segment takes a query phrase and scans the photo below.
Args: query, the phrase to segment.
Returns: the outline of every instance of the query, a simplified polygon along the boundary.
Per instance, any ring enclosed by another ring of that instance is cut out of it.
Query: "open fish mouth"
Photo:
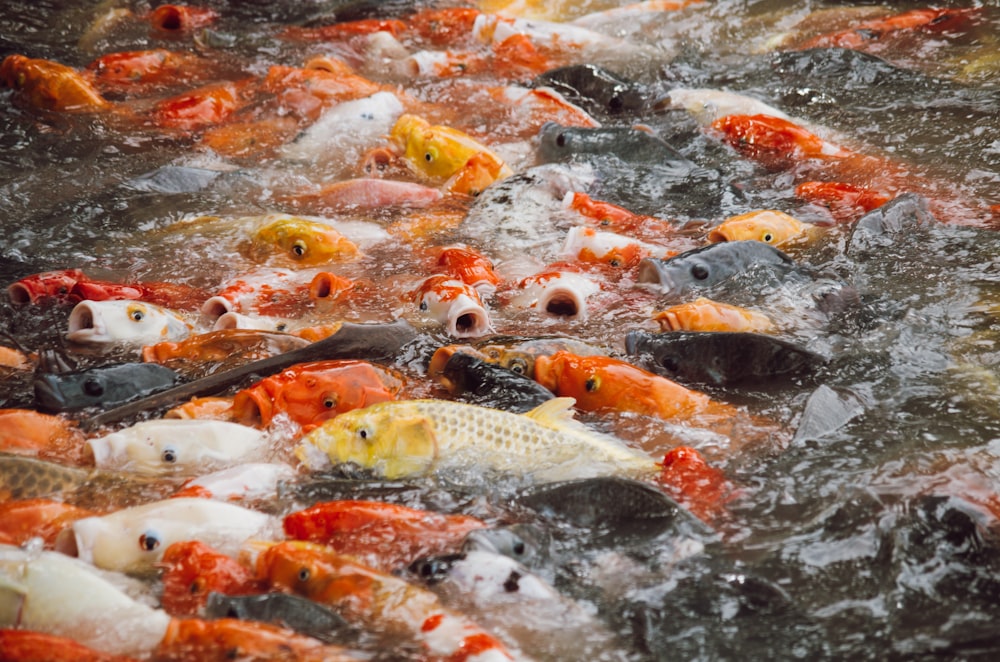
[[[662,269],[662,260],[651,258],[644,258],[639,264],[637,278],[637,283],[648,283],[658,285],[661,292],[665,294],[680,293],[674,291],[678,289],[676,284],[668,273]]]
[[[220,296],[213,296],[206,300],[201,307],[201,313],[210,319],[216,320],[226,314],[234,311],[234,305],[227,298]]]
[[[582,319],[586,317],[586,303],[584,298],[572,288],[566,287],[555,287],[548,291],[539,299],[537,308],[553,316]]]
[[[14,283],[7,288],[8,296],[11,302],[15,304],[23,304],[32,303],[40,297],[34,296],[33,295],[29,288],[20,283]]]
[[[457,338],[465,338],[480,337],[486,335],[492,331],[492,323],[486,310],[482,307],[477,305],[468,297],[461,297],[468,299],[467,303],[456,301],[449,311],[448,318],[448,334]]]
[[[69,317],[67,339],[76,342],[99,342],[111,340],[102,314],[92,306],[86,300],[75,306]]]

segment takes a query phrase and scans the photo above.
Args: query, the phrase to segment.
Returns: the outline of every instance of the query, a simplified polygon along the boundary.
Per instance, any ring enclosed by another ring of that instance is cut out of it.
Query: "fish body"
[[[70,638],[35,631],[4,628],[0,630],[0,651],[3,651],[3,659],[13,662],[135,662],[136,658],[109,654],[84,645]]]
[[[333,360],[298,364],[238,392],[233,399],[234,419],[246,425],[268,428],[276,415],[284,414],[307,431],[338,414],[395,398],[404,383],[398,375],[386,368],[365,361]]]
[[[722,134],[727,142],[744,155],[773,170],[788,169],[808,159],[832,160],[849,158],[853,153],[822,138],[806,128],[792,121],[771,115],[759,114],[755,115],[728,115],[713,122],[711,126]]]
[[[51,298],[61,301],[69,301],[70,294],[74,286],[88,277],[79,269],[62,270],[42,272],[20,279],[8,286],[7,293],[11,302],[16,304],[35,303],[47,298]]]
[[[664,258],[673,253],[665,247],[643,242],[627,236],[611,232],[599,231],[593,228],[584,226],[577,226],[568,231],[563,248],[564,256],[568,259],[588,263],[604,264],[617,268],[631,268],[637,266],[640,260],[646,257]]]
[[[89,344],[108,344],[115,343],[140,344],[183,339],[190,335],[193,325],[176,313],[152,304],[127,300],[110,300],[106,301],[80,301],[70,313],[66,338],[73,342]]]
[[[189,540],[199,540],[235,557],[242,542],[255,535],[266,535],[266,530],[275,523],[269,515],[215,500],[196,498],[178,498],[163,500],[119,510],[109,514],[75,521],[71,529],[72,541],[66,540],[65,545],[73,543],[80,558],[101,568],[137,574],[148,574],[161,559],[166,548],[175,542]]]
[[[202,475],[185,482],[173,497],[189,496],[216,499],[223,501],[250,501],[274,496],[277,492],[280,483],[284,481],[293,481],[297,474],[289,465],[274,463],[248,462]]]
[[[684,332],[652,333],[633,329],[626,334],[626,352],[639,357],[640,362],[659,374],[686,383],[714,386],[757,385],[765,388],[786,384],[794,384],[811,379],[826,363],[823,357],[796,344],[770,335],[740,332]]]
[[[327,545],[341,553],[353,556],[369,565],[387,572],[404,567],[421,556],[443,553],[458,550],[469,531],[485,528],[485,522],[470,516],[440,513],[376,501],[341,500],[321,502],[285,516],[283,523],[285,534],[291,539],[310,541]]]
[[[140,422],[116,432],[87,440],[97,467],[104,469],[113,468],[148,474],[185,474],[218,468],[247,460],[264,452],[267,444],[265,434],[251,427],[226,421],[214,420],[156,419]]]
[[[65,65],[50,60],[29,58],[18,54],[9,55],[0,62],[0,81],[16,92],[18,98],[33,109],[44,111],[69,112],[97,112],[109,110],[112,106],[81,73]]]
[[[563,162],[570,160],[615,156],[626,163],[636,165],[676,165],[694,167],[692,163],[665,141],[649,132],[628,127],[601,127],[597,128],[567,127],[550,122],[542,126],[538,134],[538,155],[541,163]]]
[[[442,199],[444,194],[439,188],[413,182],[371,177],[364,177],[338,181],[326,184],[317,190],[307,190],[296,193],[276,196],[279,200],[286,202],[296,208],[307,208],[319,211],[331,211],[366,210],[387,207],[414,208],[424,208],[432,205]]]
[[[750,309],[713,301],[702,296],[691,302],[674,305],[654,314],[653,319],[660,323],[661,331],[691,331],[768,332],[774,330],[774,323],[764,314]]]
[[[192,363],[215,363],[235,360],[251,361],[269,357],[309,345],[307,340],[285,333],[243,329],[228,329],[193,335],[178,342],[167,341],[144,346],[142,352],[143,361],[173,365],[180,367]]]
[[[483,296],[488,296],[494,293],[502,280],[495,270],[492,261],[483,254],[476,250],[466,246],[447,246],[440,250],[435,267],[436,271],[461,281],[473,287]]]
[[[794,261],[780,250],[762,242],[745,240],[716,243],[690,250],[665,260],[654,258],[644,258],[639,265],[638,283],[652,283],[665,295],[671,299],[680,298],[695,292],[703,292],[721,285],[752,270],[766,270],[783,276],[796,269]]]
[[[424,279],[413,295],[422,314],[443,325],[447,333],[453,337],[459,338],[483,336],[492,331],[493,327],[488,313],[477,290],[463,281],[452,278],[445,274],[437,274]]]
[[[92,511],[61,502],[43,498],[0,501],[0,541],[6,544],[21,545],[33,538],[41,538],[47,549],[52,547],[59,532],[74,521],[81,518],[96,515]]]
[[[532,86],[548,86],[560,93],[573,103],[579,105],[592,114],[602,118],[620,115],[634,116],[642,112],[648,104],[646,96],[640,86],[600,66],[591,64],[572,64],[548,71],[535,78],[532,82]]]
[[[154,89],[158,86],[166,86],[180,79],[190,81],[201,73],[209,62],[192,53],[162,49],[143,50],[108,53],[97,58],[87,65],[87,70],[93,73],[95,83],[103,89],[112,89],[130,92],[143,92]]]
[[[802,222],[786,213],[775,210],[760,210],[728,218],[710,231],[708,238],[709,242],[753,240],[777,246],[796,240],[809,232],[813,226]]]
[[[0,626],[21,628],[71,638],[82,644],[113,654],[138,655],[151,650],[162,638],[171,619],[167,614],[132,598],[102,575],[91,565],[58,552],[47,551],[35,552],[7,545],[0,545],[0,577],[5,585],[0,602]]]
[[[287,315],[304,307],[309,300],[308,288],[314,273],[280,268],[259,268],[244,274],[225,283],[216,294],[205,301],[201,309],[202,314],[214,320],[229,312],[267,316],[278,316]]]
[[[283,217],[272,221],[254,231],[251,237],[251,253],[255,255],[264,254],[276,254],[296,265],[307,266],[319,266],[334,262],[355,260],[361,255],[357,245],[328,224],[295,217]]]
[[[50,412],[72,411],[94,406],[111,407],[176,385],[181,377],[171,369],[152,363],[125,363],[57,374],[47,373],[36,374],[33,383],[35,402],[40,410]]]
[[[418,400],[387,402],[344,414],[328,422],[305,437],[296,454],[308,464],[314,463],[309,454],[318,449],[334,464],[353,462],[389,479],[425,474],[438,470],[463,465],[502,472],[556,479],[576,474],[587,475],[604,470],[625,473],[642,473],[655,470],[655,462],[640,452],[627,448],[616,439],[593,432],[573,420],[570,411],[573,398],[555,398],[522,415],[469,404],[439,400]]]
[[[719,90],[695,88],[673,88],[667,93],[666,100],[671,107],[686,110],[703,125],[710,125],[714,122],[730,115],[766,115],[789,121],[792,120],[787,114],[755,98],[737,93]]]
[[[204,615],[209,618],[219,618],[226,617],[270,623],[328,643],[341,643],[357,634],[352,627],[340,616],[330,608],[294,594],[275,592],[257,595],[229,595],[219,592],[212,592],[209,596],[204,608]]]
[[[502,643],[470,620],[445,608],[433,593],[390,574],[380,572],[323,545],[300,541],[288,541],[272,545],[258,554],[255,564],[258,576],[266,578],[271,588],[298,594],[333,608],[350,623],[367,631],[405,637],[419,644],[431,657],[447,659],[451,656],[466,655],[465,659],[483,662],[513,659]]]
[[[171,619],[166,632],[154,651],[154,659],[169,662],[186,662],[193,659],[202,662],[224,662],[234,659],[263,662],[278,659],[287,659],[302,662],[353,662],[357,659],[349,654],[341,647],[327,644],[313,638],[299,634],[287,628],[276,625],[233,618],[224,618],[209,620],[199,618]]]

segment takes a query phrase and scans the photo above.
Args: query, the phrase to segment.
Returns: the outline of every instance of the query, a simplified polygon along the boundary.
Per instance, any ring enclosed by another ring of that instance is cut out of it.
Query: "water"
[[[601,538],[596,531],[556,528],[543,566],[565,595],[595,606],[599,617],[618,634],[621,651],[637,659],[909,659],[935,656],[974,658],[994,655],[1000,558],[998,532],[1000,461],[997,240],[989,207],[1000,203],[999,8],[977,3],[972,23],[890,37],[869,47],[881,58],[842,49],[778,52],[779,34],[789,43],[834,30],[883,11],[867,3],[722,1],[670,13],[604,20],[594,26],[631,44],[631,49],[592,51],[591,59],[641,84],[652,99],[676,87],[728,89],[766,101],[852,150],[889,159],[928,198],[940,223],[883,233],[864,245],[842,224],[793,257],[852,282],[865,304],[837,327],[788,331],[834,360],[821,382],[852,404],[841,410],[818,396],[813,411],[805,407],[814,388],[710,390],[711,394],[771,421],[777,431],[721,451],[706,431],[619,416],[580,415],[590,425],[617,433],[655,455],[679,442],[699,446],[743,490],[699,554],[670,556],[676,536]],[[48,269],[81,268],[94,278],[180,282],[210,289],[253,266],[225,236],[177,234],[171,224],[201,215],[241,217],[281,210],[274,193],[309,181],[316,173],[272,158],[221,158],[199,147],[197,134],[167,131],[118,117],[37,112],[0,91],[0,284]],[[19,53],[80,67],[107,51],[160,47],[213,53],[221,69],[259,76],[273,63],[296,65],[322,48],[276,38],[283,25],[311,21],[322,26],[342,3],[211,3],[222,17],[211,31],[164,40],[136,21],[87,32],[98,16],[124,4],[5,2],[0,7],[0,55]],[[811,173],[766,169],[738,155],[678,110],[614,119],[610,124],[644,123],[701,166],[715,169],[725,185],[709,214],[665,207],[659,210],[694,238],[706,224],[756,208],[779,208],[805,221],[829,222],[828,213],[795,197],[794,187]],[[656,329],[649,319],[656,298],[625,280],[603,292],[588,319],[568,321],[494,309],[499,334],[567,334],[620,352],[628,328]],[[413,314],[403,295],[426,273],[421,251],[452,236],[445,232],[408,245],[381,245],[348,269],[352,277],[370,277],[390,294],[370,311],[348,311],[354,319]],[[69,306],[16,306],[0,303],[3,327],[28,348],[62,346]],[[427,486],[413,490],[376,489],[368,496],[468,512],[483,508],[481,497]],[[411,81],[341,49],[372,80],[402,83],[411,94],[430,102],[451,101],[448,81]],[[449,339],[429,334],[423,347],[401,361],[414,395],[440,394],[422,372],[429,350]],[[30,380],[13,373],[0,387],[0,405],[31,406]],[[391,226],[405,215],[384,211],[336,216]],[[506,119],[481,110],[480,134],[505,131]],[[582,16],[612,3],[584,2],[563,6],[564,18]],[[124,93],[114,101],[141,109],[149,103]],[[910,2],[893,4],[893,12],[923,6]],[[514,170],[530,168],[530,150],[526,154]],[[817,424],[818,410],[835,412]],[[478,247],[489,253],[489,236]]]

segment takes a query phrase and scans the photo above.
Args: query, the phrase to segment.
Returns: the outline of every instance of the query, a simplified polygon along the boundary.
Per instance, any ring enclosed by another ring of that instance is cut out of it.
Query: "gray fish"
[[[625,341],[627,353],[639,357],[639,364],[649,370],[687,384],[716,386],[755,385],[764,388],[801,385],[810,381],[827,362],[822,356],[788,341],[767,334],[728,332],[677,332],[655,333],[633,329],[627,333]]]
[[[553,393],[530,378],[494,363],[488,362],[468,352],[456,351],[447,360],[443,367],[431,376],[445,385],[449,392],[472,404],[480,404],[519,413],[523,413],[554,397]]]
[[[172,387],[180,381],[180,376],[169,368],[153,363],[125,363],[69,372],[36,374],[33,384],[36,404],[40,410],[50,412],[74,411],[88,407],[112,407]]]
[[[794,261],[782,251],[762,242],[746,240],[716,243],[690,250],[668,259],[644,258],[639,265],[638,282],[657,284],[662,293],[672,300],[713,288],[739,276],[745,275],[752,270],[763,270],[782,277],[799,269]]]
[[[672,498],[649,484],[622,477],[610,476],[602,476],[591,478],[545,484],[531,487],[521,492],[516,501],[542,514],[568,521],[576,526],[588,528],[614,526],[642,521],[647,522],[662,520],[672,521],[681,516],[683,509]]]
[[[532,87],[547,86],[557,91],[573,103],[583,108],[592,115],[606,117],[617,115],[635,116],[647,107],[647,99],[640,86],[608,70],[594,64],[573,64],[548,71],[535,78],[532,82]]]
[[[567,162],[574,160],[587,160],[612,156],[627,164],[634,165],[649,165],[672,166],[682,171],[689,171],[697,167],[665,141],[649,132],[629,127],[610,127],[588,128],[562,126],[554,122],[546,122],[538,132],[538,156],[541,163]]]
[[[214,592],[209,594],[205,609],[205,617],[210,618],[235,618],[275,624],[327,643],[343,644],[345,640],[357,636],[353,627],[338,614],[327,607],[309,599],[296,595],[276,592],[257,595],[232,596]]]

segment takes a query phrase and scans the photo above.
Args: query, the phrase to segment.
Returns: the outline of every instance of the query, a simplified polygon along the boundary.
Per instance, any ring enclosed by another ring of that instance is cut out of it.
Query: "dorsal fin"
[[[574,418],[574,413],[575,398],[569,397],[556,397],[545,402],[524,414],[538,423],[547,427],[554,429],[566,428],[589,431],[585,426]]]

